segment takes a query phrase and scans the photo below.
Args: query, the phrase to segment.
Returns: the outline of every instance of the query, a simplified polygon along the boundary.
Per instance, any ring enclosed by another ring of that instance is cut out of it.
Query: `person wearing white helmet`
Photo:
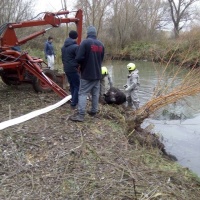
[[[101,69],[102,79],[101,77],[100,84],[100,102],[102,102],[103,104],[104,99],[104,95],[106,92],[106,77],[108,80],[108,82],[110,89],[113,85],[109,72],[108,74],[108,70],[106,66],[102,66]]]
[[[140,102],[138,96],[138,90],[140,85],[139,78],[139,71],[140,70],[136,69],[136,65],[133,63],[129,63],[127,66],[127,68],[129,72],[129,74],[127,78],[127,83],[124,87],[127,94],[127,100],[128,106],[133,106],[137,109],[139,109],[139,106]]]

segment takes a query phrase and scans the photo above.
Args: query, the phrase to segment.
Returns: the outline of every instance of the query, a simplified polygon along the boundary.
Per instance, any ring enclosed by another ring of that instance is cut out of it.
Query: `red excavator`
[[[43,19],[33,20],[16,23],[7,23],[0,26],[0,75],[4,83],[8,85],[17,85],[25,83],[32,83],[33,87],[36,92],[54,90],[59,96],[64,97],[68,95],[67,93],[56,81],[59,77],[64,78],[64,75],[60,75],[49,69],[48,68],[46,63],[42,59],[35,57],[31,56],[26,52],[20,52],[19,49],[20,46],[30,40],[35,38],[40,35],[44,34],[48,29],[55,27],[59,27],[63,23],[70,23],[72,22],[76,24],[78,35],[77,41],[78,45],[81,41],[82,29],[82,21],[83,17],[82,14],[82,10],[78,10],[73,18],[65,17],[71,12],[67,11],[63,11],[55,13],[45,12]],[[51,25],[51,27],[42,30],[34,33],[26,37],[21,39],[17,38],[17,35],[15,31],[17,29],[36,26],[43,26],[46,25]]]

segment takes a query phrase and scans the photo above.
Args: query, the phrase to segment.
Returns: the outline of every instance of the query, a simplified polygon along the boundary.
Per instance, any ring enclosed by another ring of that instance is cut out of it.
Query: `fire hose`
[[[38,116],[51,111],[52,110],[57,108],[64,104],[71,99],[71,95],[68,95],[68,96],[64,98],[60,101],[55,104],[52,105],[44,108],[42,109],[36,110],[22,116],[9,120],[5,121],[0,123],[0,130],[2,130],[8,127],[24,122]]]

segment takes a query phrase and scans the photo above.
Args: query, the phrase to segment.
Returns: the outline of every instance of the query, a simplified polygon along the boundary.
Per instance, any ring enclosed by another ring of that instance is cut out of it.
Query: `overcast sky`
[[[62,7],[61,0],[37,0],[37,2],[35,8],[35,13],[37,14],[41,12],[49,11],[52,12],[56,12],[62,9]],[[68,10],[72,10],[73,5],[72,1],[67,1]]]

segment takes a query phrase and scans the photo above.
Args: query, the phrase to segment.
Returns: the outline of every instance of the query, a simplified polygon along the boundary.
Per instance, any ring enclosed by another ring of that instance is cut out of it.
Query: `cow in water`
[[[104,99],[107,104],[115,104],[119,105],[125,103],[126,101],[126,96],[120,89],[113,87],[111,87],[106,93],[105,95],[104,93]]]

